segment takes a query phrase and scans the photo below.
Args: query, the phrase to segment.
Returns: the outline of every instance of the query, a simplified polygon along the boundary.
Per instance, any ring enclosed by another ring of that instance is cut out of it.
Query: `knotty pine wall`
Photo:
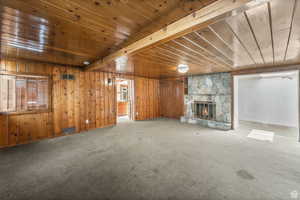
[[[12,146],[42,139],[55,137],[63,135],[62,130],[64,128],[75,127],[77,132],[109,126],[116,124],[115,109],[115,97],[116,93],[114,80],[110,85],[106,83],[108,78],[113,78],[113,74],[100,72],[83,72],[76,68],[58,66],[33,62],[8,60],[1,60],[0,69],[3,72],[8,71],[32,74],[49,75],[52,77],[52,108],[50,112],[29,114],[24,114],[0,115],[0,146]],[[63,73],[73,74],[77,78],[74,80],[61,80],[60,77]],[[89,123],[85,122],[89,119]]]
[[[120,75],[102,72],[82,72],[79,68],[60,66],[49,64],[16,60],[1,59],[0,64],[0,72],[14,72],[44,75],[50,75],[52,79],[52,102],[51,111],[42,113],[4,115],[0,115],[0,147],[13,146],[43,139],[63,136],[62,129],[72,127],[76,127],[76,133],[102,127],[111,126],[116,124],[116,87],[114,77],[119,77]],[[160,117],[160,89],[159,80],[131,76],[125,77],[126,78],[135,80],[135,112],[139,114],[135,115],[135,120],[146,120]],[[75,80],[61,80],[60,76],[65,73],[75,75]],[[113,79],[112,84],[107,83],[108,78]],[[89,123],[85,122],[89,119]]]
[[[145,120],[154,119],[160,117],[160,105],[159,107],[160,101],[160,89],[159,80],[155,79],[151,79],[139,77],[135,77],[135,120]]]
[[[160,83],[160,99],[161,97],[160,103],[160,107],[161,115],[162,117],[179,119],[184,113],[184,82],[181,80],[161,80]]]
[[[62,135],[61,131],[63,128],[74,127],[76,128],[76,132],[79,132],[102,127],[111,126],[116,124],[116,111],[115,107],[116,103],[116,94],[115,83],[113,78],[113,74],[101,72],[83,72],[78,69],[58,66],[60,67],[54,67],[53,74],[53,89],[52,91],[54,130],[55,137]],[[74,74],[76,78],[74,81],[68,80],[60,80],[60,75],[65,74]],[[111,84],[107,83],[108,78],[112,80]]]
[[[7,117],[3,115],[0,115],[0,147],[6,146],[8,142],[6,141],[8,141],[7,132],[8,131],[7,128],[8,128],[7,124],[8,120],[7,122]]]

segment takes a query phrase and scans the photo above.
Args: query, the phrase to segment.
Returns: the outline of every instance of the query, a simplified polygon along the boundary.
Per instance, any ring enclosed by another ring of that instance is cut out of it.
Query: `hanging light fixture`
[[[179,64],[177,68],[178,72],[180,73],[184,73],[188,72],[189,68],[190,67],[186,64]]]

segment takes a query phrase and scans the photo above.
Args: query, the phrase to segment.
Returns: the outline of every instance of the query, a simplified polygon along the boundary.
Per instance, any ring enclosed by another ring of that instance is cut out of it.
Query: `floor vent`
[[[70,134],[75,133],[76,129],[75,127],[71,127],[67,128],[63,128],[62,131],[63,134]]]

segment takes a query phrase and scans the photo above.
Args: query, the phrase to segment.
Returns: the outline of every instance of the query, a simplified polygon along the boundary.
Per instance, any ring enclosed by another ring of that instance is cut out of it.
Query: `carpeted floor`
[[[205,128],[194,125],[182,124],[175,120],[160,119],[151,121],[135,122],[123,122],[115,127],[94,130],[84,133],[42,141],[26,145],[0,150],[0,199],[41,200],[50,200],[116,199],[140,200],[147,199],[198,200],[217,200],[221,199],[238,200],[247,199],[251,200],[288,199],[294,198],[298,192],[300,197],[300,145],[289,137],[275,137],[273,143],[254,140],[246,137],[249,130],[241,128],[236,131],[222,131]]]

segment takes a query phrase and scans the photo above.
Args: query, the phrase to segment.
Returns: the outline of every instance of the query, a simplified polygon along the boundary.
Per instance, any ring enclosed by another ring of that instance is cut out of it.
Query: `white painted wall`
[[[292,80],[280,78],[281,77],[273,78],[247,77],[246,78],[240,77],[238,79],[238,87],[236,88],[238,91],[238,114],[236,114],[240,120],[244,120],[264,123],[269,124],[273,124],[294,127],[298,127],[298,77],[296,72]]]
[[[233,77],[234,97],[234,101],[233,99],[234,105],[233,104],[234,108],[234,114],[233,112],[234,118],[233,125],[233,129],[237,129],[239,126],[239,111],[238,107],[239,103],[238,102],[239,92],[238,87],[239,89],[238,85],[239,81],[239,76],[235,76]]]

